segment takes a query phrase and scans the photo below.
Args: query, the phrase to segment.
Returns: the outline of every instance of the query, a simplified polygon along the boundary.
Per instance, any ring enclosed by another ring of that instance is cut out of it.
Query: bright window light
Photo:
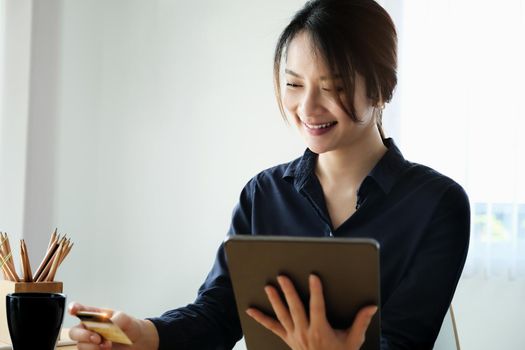
[[[511,279],[525,276],[525,138],[520,134],[525,127],[525,109],[523,99],[525,91],[525,1],[515,0],[490,1],[468,0],[443,1],[439,0],[413,1],[404,1],[400,37],[400,90],[401,108],[400,145],[408,159],[428,165],[451,177],[463,185],[469,195],[472,208],[472,229],[470,250],[464,277],[482,273],[485,277],[505,276]]]

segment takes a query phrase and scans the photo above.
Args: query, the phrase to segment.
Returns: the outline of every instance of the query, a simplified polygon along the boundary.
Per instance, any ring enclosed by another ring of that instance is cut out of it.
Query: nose
[[[321,95],[318,89],[305,89],[303,96],[301,97],[299,109],[303,117],[314,117],[320,114],[324,111],[321,101]]]

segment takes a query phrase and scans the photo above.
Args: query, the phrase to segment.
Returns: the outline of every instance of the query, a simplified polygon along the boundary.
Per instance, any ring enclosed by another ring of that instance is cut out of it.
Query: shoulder
[[[288,196],[293,190],[293,181],[289,179],[289,175],[300,160],[301,157],[290,162],[277,165],[261,171],[251,178],[244,186],[240,194],[238,206],[240,208],[252,208],[257,201],[262,201],[268,204],[268,200],[278,200],[284,196]]]
[[[420,196],[429,201],[433,201],[441,206],[461,208],[464,210],[469,210],[469,201],[467,193],[461,185],[451,178],[428,166],[412,162],[407,161],[407,166],[400,179],[400,185],[405,191],[412,192],[418,192]]]
[[[413,162],[406,161],[407,165],[401,179],[404,182],[413,186],[421,186],[426,185],[432,188],[443,190],[464,191],[461,185],[451,178],[428,166]]]
[[[289,187],[291,183],[290,178],[294,176],[295,170],[300,162],[302,158],[300,157],[296,159],[286,163],[279,164],[261,171],[251,178],[245,186],[248,187],[252,190],[261,189],[277,188],[278,189],[282,187]]]

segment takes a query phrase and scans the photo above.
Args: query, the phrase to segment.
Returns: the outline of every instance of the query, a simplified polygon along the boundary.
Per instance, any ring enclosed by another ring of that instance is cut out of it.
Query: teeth
[[[309,124],[305,123],[306,126],[311,129],[320,129],[329,127],[335,124],[335,122],[329,122],[329,123],[313,125],[315,124]]]

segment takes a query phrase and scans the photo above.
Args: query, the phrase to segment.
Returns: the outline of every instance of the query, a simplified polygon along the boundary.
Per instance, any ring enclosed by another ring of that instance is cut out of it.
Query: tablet
[[[244,312],[250,307],[255,307],[269,315],[276,317],[264,291],[265,285],[272,284],[279,290],[276,278],[280,273],[291,278],[307,310],[309,297],[308,277],[312,272],[319,276],[322,281],[328,320],[334,328],[343,329],[350,327],[358,310],[367,305],[380,305],[379,243],[372,239],[340,238],[322,238],[259,236],[237,235],[228,237],[225,242],[226,256],[242,328],[248,350],[284,350],[289,348],[281,339],[259,324]],[[360,349],[369,350],[380,350],[380,314],[378,310],[374,316],[367,331],[365,344]]]

